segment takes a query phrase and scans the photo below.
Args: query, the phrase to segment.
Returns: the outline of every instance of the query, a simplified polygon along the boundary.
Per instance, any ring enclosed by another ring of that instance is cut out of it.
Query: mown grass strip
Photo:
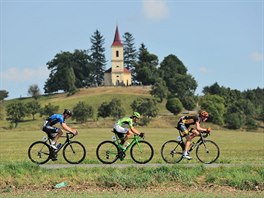
[[[184,186],[187,185],[202,187],[208,185],[229,186],[241,190],[264,190],[264,173],[263,166],[248,166],[228,167],[206,168],[202,165],[190,167],[176,165],[170,166],[148,167],[131,167],[123,169],[108,167],[96,167],[87,169],[87,168],[78,167],[59,169],[44,169],[29,162],[19,162],[17,163],[12,163],[0,166],[0,186],[3,191],[10,186],[14,186],[16,188],[23,188],[29,185],[33,185],[37,187],[50,188],[58,183],[65,181],[68,182],[72,186],[86,184],[106,188],[117,187],[127,189],[136,189],[160,186],[165,186],[172,183],[177,183]]]

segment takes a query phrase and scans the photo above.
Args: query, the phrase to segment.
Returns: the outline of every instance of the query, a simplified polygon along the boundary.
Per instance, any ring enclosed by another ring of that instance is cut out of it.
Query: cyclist
[[[124,117],[120,119],[116,122],[114,126],[114,130],[116,131],[119,138],[122,138],[121,143],[123,145],[128,144],[130,144],[125,142],[134,134],[136,134],[140,136],[140,137],[144,137],[144,133],[140,133],[133,125],[139,120],[140,116],[141,115],[137,112],[133,112],[132,116],[130,117]],[[125,138],[124,136],[125,134]]]
[[[64,121],[72,116],[72,112],[70,110],[66,109],[65,109],[63,113],[64,114],[55,114],[51,115],[48,119],[47,118],[43,125],[43,129],[42,130],[48,134],[49,138],[51,138],[52,139],[51,146],[53,149],[57,149],[56,144],[60,136],[61,137],[63,133],[63,132],[61,129],[54,126],[55,124],[60,123],[61,127],[65,130],[69,132],[75,134],[73,135],[78,135],[78,134],[77,130],[70,128]]]
[[[193,138],[199,135],[200,132],[210,132],[210,130],[209,128],[205,129],[200,126],[201,121],[202,122],[205,122],[209,116],[208,112],[201,110],[198,115],[192,116],[184,116],[180,117],[177,125],[177,129],[181,131],[180,132],[181,136],[186,138],[185,149],[183,153],[183,157],[186,159],[190,160],[193,158],[191,157],[190,157],[188,152],[189,150],[190,145]],[[195,128],[190,128],[191,125],[195,125]]]

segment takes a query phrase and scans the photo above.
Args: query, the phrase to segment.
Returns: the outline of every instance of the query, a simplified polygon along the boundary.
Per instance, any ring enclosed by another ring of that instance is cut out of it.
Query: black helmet
[[[63,115],[64,114],[71,116],[72,116],[72,112],[68,109],[64,109]]]

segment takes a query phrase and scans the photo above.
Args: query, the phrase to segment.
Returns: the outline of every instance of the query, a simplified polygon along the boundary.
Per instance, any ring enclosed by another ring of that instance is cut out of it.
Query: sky
[[[143,42],[150,53],[157,55],[160,62],[170,54],[176,55],[186,67],[189,74],[193,76],[198,84],[196,94],[202,95],[202,91],[205,86],[211,86],[216,82],[221,86],[242,91],[264,87],[264,66],[263,62],[264,36],[264,0],[259,0],[0,0],[0,90],[8,91],[9,99],[28,96],[28,90],[30,86],[36,84],[44,94],[43,87],[50,73],[46,64],[54,58],[56,54],[67,51],[72,52],[77,49],[82,50],[88,50],[91,46],[90,38],[97,29],[103,36],[105,40],[105,53],[107,61],[106,70],[111,66],[111,45],[113,41],[116,27],[118,25],[120,37],[126,32],[131,33],[135,40],[135,46],[137,50]]]

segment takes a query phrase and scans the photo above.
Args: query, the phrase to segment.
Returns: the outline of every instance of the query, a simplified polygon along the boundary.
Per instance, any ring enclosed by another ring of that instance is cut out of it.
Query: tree
[[[122,108],[121,100],[119,99],[115,99],[114,97],[109,103],[105,102],[104,102],[99,106],[98,111],[98,117],[103,117],[103,118],[111,116],[114,118],[119,118],[125,115],[125,111],[123,107]]]
[[[243,115],[238,112],[233,113],[229,114],[228,115],[228,119],[226,116],[225,122],[228,128],[233,129],[238,129],[242,127],[244,118]]]
[[[82,123],[87,121],[89,119],[87,118],[92,118],[94,113],[93,107],[89,105],[82,101],[79,101],[73,109],[73,120],[74,118],[77,122],[81,122]]]
[[[191,111],[192,110],[196,107],[196,102],[194,97],[192,96],[189,96],[182,98],[181,101],[183,105],[183,107],[187,110]]]
[[[216,95],[214,94],[221,96],[223,96],[223,88],[220,87],[217,82],[213,84],[214,85],[204,87],[203,89],[203,93],[206,95],[207,94]]]
[[[144,85],[153,85],[156,81],[156,80],[159,76],[157,67],[158,65],[158,58],[156,55],[152,54],[150,54],[144,44],[141,44],[141,46],[139,49],[138,60],[135,66],[135,80],[142,83]]]
[[[26,104],[27,110],[28,108],[28,113],[32,115],[32,119],[35,120],[35,115],[38,113],[40,113],[41,107],[38,101],[34,100],[36,101],[29,102]]]
[[[52,71],[51,72],[49,76],[49,78],[46,82],[44,87],[45,93],[51,93],[56,92],[60,90],[62,90],[66,92],[71,92],[76,89],[75,84],[76,79],[74,74],[73,67],[73,63],[72,59],[73,55],[69,52],[63,52],[61,53],[56,55],[55,58],[47,63],[48,67],[48,69]]]
[[[0,101],[1,101],[8,97],[8,92],[5,90],[0,90]]]
[[[132,72],[133,80],[134,82],[134,73],[136,61],[137,55],[137,51],[135,47],[134,39],[131,33],[127,32],[123,35],[123,39],[124,55],[124,63],[127,68]]]
[[[116,118],[120,118],[125,115],[125,110],[122,106],[121,104],[121,100],[119,99],[115,99],[115,98],[111,100],[109,104],[110,113],[110,117],[111,115],[112,117],[118,119]]]
[[[167,101],[166,106],[167,110],[168,110],[175,115],[179,114],[183,109],[183,106],[180,100],[179,99],[174,97],[175,98],[169,98]]]
[[[151,117],[156,117],[158,113],[158,109],[156,100],[152,99],[139,97],[140,98],[138,98],[132,102],[131,107],[133,111],[137,111],[138,112],[142,115],[146,116],[150,118]]]
[[[51,105],[53,104],[49,103],[48,104],[44,106],[41,110],[40,116],[42,117],[44,115],[48,117],[52,115],[53,114],[58,113],[59,107],[60,106]]]
[[[12,103],[7,105],[6,110],[7,116],[8,116],[7,120],[10,120],[11,124],[15,123],[15,129],[17,126],[19,121],[21,121],[23,117],[24,118],[27,114],[27,109],[25,104],[24,106],[24,104],[20,102],[15,102],[17,103]]]
[[[105,49],[103,46],[105,41],[105,39],[104,38],[98,30],[96,30],[90,39],[92,45],[90,49],[92,62],[94,66],[94,77],[96,84],[101,85],[104,79],[104,74],[106,62],[105,53],[104,55]]]
[[[160,103],[162,103],[164,98],[168,98],[167,97],[169,93],[168,89],[166,85],[166,83],[163,79],[159,78],[158,78],[154,85],[153,85],[151,89],[150,94],[156,98],[158,98]]]
[[[201,109],[205,110],[209,113],[211,121],[216,124],[223,125],[224,123],[224,115],[226,111],[226,109],[224,103],[225,102],[223,98],[217,95],[206,95],[201,98],[200,103]]]
[[[28,90],[28,94],[34,98],[36,101],[41,95],[41,93],[39,88],[38,85],[34,84],[30,86]]]
[[[165,57],[163,61],[160,64],[160,66],[159,71],[160,75],[166,83],[168,89],[172,95],[182,100],[186,97],[194,96],[194,93],[197,87],[197,83],[193,77],[189,74],[187,74],[187,69],[181,60],[180,60],[174,55],[170,55],[166,57]]]
[[[98,110],[98,117],[102,117],[105,118],[111,115],[109,114],[111,113],[110,111],[109,104],[107,102],[104,102],[99,106],[97,112]]]

